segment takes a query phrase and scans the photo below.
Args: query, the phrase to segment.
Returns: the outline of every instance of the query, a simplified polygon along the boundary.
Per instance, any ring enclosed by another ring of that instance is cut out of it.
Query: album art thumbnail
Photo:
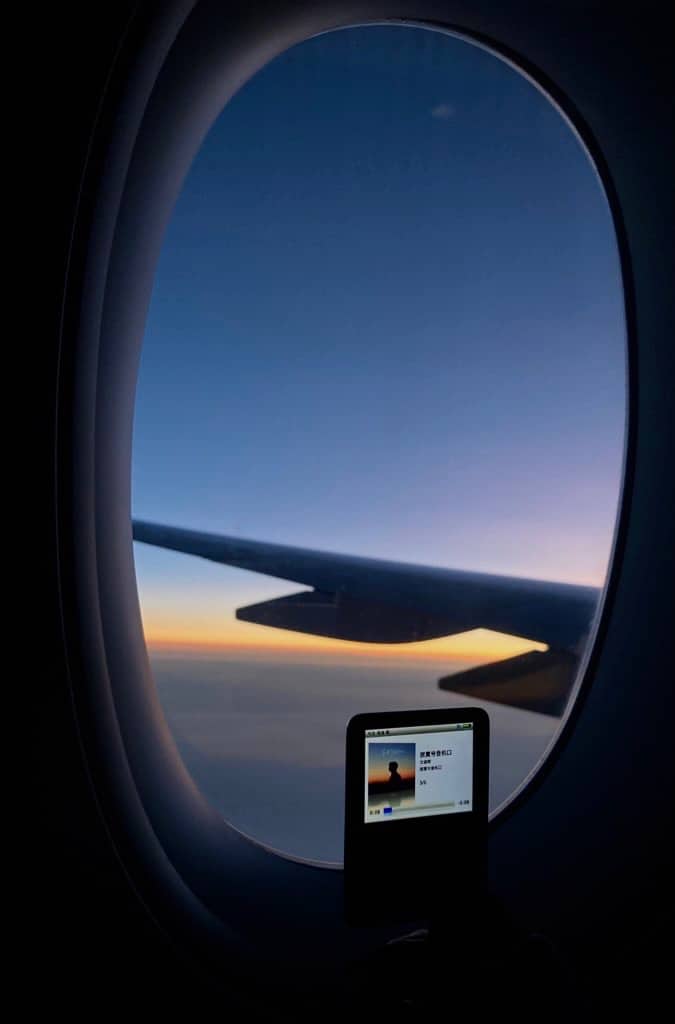
[[[371,742],[368,747],[368,793],[369,803],[374,798],[386,797],[392,794],[403,794],[414,797],[415,787],[415,775],[416,743],[377,743]]]

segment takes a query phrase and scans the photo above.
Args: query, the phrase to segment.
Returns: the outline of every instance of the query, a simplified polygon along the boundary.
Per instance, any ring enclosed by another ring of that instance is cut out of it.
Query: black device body
[[[467,904],[481,905],[485,895],[487,836],[489,762],[489,718],[484,710],[473,707],[361,714],[351,719],[347,726],[344,876],[346,917],[349,924],[364,925],[443,920],[448,911]],[[428,794],[450,797],[434,804]]]

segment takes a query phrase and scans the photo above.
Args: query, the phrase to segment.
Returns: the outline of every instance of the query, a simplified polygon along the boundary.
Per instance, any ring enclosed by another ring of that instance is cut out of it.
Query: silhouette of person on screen
[[[395,761],[391,761],[388,766],[388,770],[390,773],[390,777],[388,781],[388,788],[394,791],[402,788],[403,784],[402,778],[398,771],[399,763]]]

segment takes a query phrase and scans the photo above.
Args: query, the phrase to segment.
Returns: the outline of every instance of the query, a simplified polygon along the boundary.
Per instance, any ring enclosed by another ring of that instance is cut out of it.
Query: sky
[[[133,513],[141,518],[226,534],[374,557],[602,586],[610,553],[621,478],[625,401],[625,335],[617,251],[609,211],[597,176],[569,125],[533,85],[490,53],[463,41],[424,29],[373,26],[326,34],[292,48],[253,77],[222,111],[194,161],[167,228],[147,323],[137,395],[133,459]],[[235,621],[236,607],[294,591],[294,585],[136,544],[135,556],[146,635],[150,643],[269,650],[276,658],[299,648],[368,656],[373,648],[293,634]],[[468,658],[514,651],[513,642],[478,632],[395,649],[396,656],[415,659],[445,653]]]
[[[224,109],[198,152],[169,222],[155,280],[138,381],[132,471],[133,514],[139,518],[247,538],[415,563],[603,586],[609,559],[621,482],[625,405],[625,335],[619,267],[611,218],[598,178],[570,127],[536,87],[487,51],[452,37],[422,29],[372,26],[322,35],[284,53],[249,81]],[[280,850],[337,863],[342,857],[345,723],[356,712],[466,704],[466,697],[437,689],[439,677],[542,645],[480,629],[423,643],[373,646],[318,638],[236,621],[236,608],[296,591],[294,584],[137,544],[135,558],[144,625],[160,699],[185,764],[208,801],[233,825]],[[559,723],[550,717],[491,703],[490,808],[495,811],[545,756]]]

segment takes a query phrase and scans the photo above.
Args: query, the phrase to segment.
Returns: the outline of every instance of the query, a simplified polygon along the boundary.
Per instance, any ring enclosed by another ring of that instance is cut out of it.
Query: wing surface
[[[597,588],[381,560],[218,535],[136,520],[132,521],[134,540],[299,584],[310,589],[237,610],[238,619],[311,634],[376,643],[403,643],[450,635],[481,627],[528,638],[558,649],[577,651],[588,633],[599,597]]]

